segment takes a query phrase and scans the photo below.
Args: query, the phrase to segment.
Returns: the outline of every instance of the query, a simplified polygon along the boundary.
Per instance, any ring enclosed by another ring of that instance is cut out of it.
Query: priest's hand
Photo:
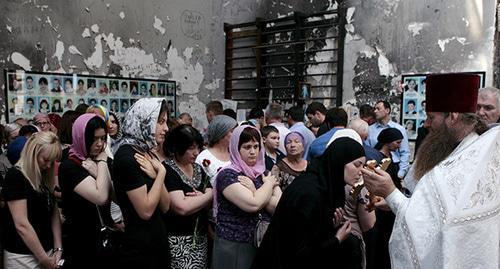
[[[370,197],[368,204],[365,205],[365,209],[369,212],[373,211],[375,208],[386,211],[391,211],[391,210],[387,203],[385,199],[379,196],[375,196],[373,197],[374,198]]]
[[[366,187],[370,193],[384,198],[394,191],[395,187],[390,175],[386,172],[381,169],[376,169],[372,170],[370,169],[362,168],[364,183]]]

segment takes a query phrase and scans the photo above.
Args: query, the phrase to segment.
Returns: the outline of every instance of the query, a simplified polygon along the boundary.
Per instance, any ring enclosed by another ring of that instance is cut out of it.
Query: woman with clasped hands
[[[122,245],[119,255],[119,264],[116,268],[139,268],[143,269],[170,268],[170,257],[166,231],[162,216],[169,208],[170,204],[169,194],[164,184],[166,172],[165,168],[154,154],[153,149],[165,138],[168,128],[166,123],[168,119],[165,99],[157,98],[144,98],[137,101],[126,113],[122,128],[122,138],[116,142],[113,167],[113,181],[117,197],[124,216],[125,228]]]
[[[109,212],[109,193],[111,185],[111,180],[108,166],[111,162],[105,152],[107,132],[105,120],[98,115],[87,113],[78,117],[72,127],[72,144],[69,151],[69,157],[62,162],[59,167],[59,180],[62,196],[63,213],[65,220],[63,225],[65,250],[64,254],[65,268],[75,269],[80,268],[106,268],[107,259],[99,256],[96,249],[99,233],[102,225],[100,219],[111,219]]]
[[[255,127],[247,126],[239,126],[233,132],[230,143],[230,156],[231,164],[219,172],[215,181],[215,198],[214,196],[216,223],[216,235],[213,256],[213,269],[219,269],[226,268],[249,269],[257,249],[253,244],[254,240],[254,232],[260,215],[263,220],[270,220],[270,214],[275,208],[281,194],[276,177],[269,175],[265,176],[264,150],[259,132]]]
[[[252,266],[257,269],[268,268],[323,268],[326,264],[336,268],[352,268],[351,263],[346,254],[352,251],[350,245],[342,244],[350,234],[351,226],[349,221],[343,219],[343,210],[345,199],[345,184],[353,185],[361,178],[361,170],[365,161],[365,151],[359,142],[347,137],[341,137],[333,141],[319,159],[312,162],[305,174],[298,176],[287,188],[280,200]]]
[[[56,135],[51,132],[38,132],[30,137],[22,150],[20,158],[16,165],[7,172],[2,192],[4,198],[8,206],[6,212],[4,225],[4,267],[8,269],[29,268],[37,269],[41,268],[48,269],[56,268],[62,253],[60,214],[56,206],[53,194],[54,174],[54,162],[61,157],[61,146]]]

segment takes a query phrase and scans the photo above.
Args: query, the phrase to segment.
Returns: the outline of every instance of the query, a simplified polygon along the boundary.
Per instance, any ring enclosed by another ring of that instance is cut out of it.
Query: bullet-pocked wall
[[[291,14],[295,11],[311,13],[331,8],[336,4],[333,0],[289,1],[246,0],[210,0],[204,1],[194,0],[174,1],[152,0],[148,1],[116,0],[91,1],[37,0],[18,1],[12,0],[0,1],[0,36],[0,67],[10,69],[21,69],[37,71],[169,79],[175,80],[178,84],[177,103],[179,112],[189,112],[194,118],[195,127],[204,128],[207,124],[205,113],[205,103],[211,100],[223,99],[224,93],[224,69],[225,41],[222,23],[239,23],[253,21],[257,18],[274,18]],[[6,110],[4,101],[2,110]],[[0,96],[4,99],[3,90]],[[3,84],[3,75],[0,82]]]
[[[370,103],[389,95],[392,103],[399,104],[397,90],[401,74],[433,72],[486,71],[486,85],[492,85],[496,0],[445,1],[425,0],[349,0],[343,1],[323,0],[187,0],[179,1],[87,0],[75,1],[53,0],[1,0],[0,5],[0,68],[72,73],[170,79],[178,81],[178,112],[190,112],[193,116],[196,127],[206,127],[205,103],[211,99],[223,99],[224,85],[224,57],[225,53],[223,23],[240,23],[254,21],[256,17],[275,18],[291,14],[296,11],[308,14],[342,6],[346,10],[347,32],[344,49],[343,102],[355,104]],[[0,80],[3,86],[3,75]]]
[[[344,61],[344,90],[343,99],[344,103],[372,103],[379,99],[388,99],[394,104],[399,106],[400,100],[398,90],[402,74],[478,71],[486,71],[486,85],[493,85],[493,66],[495,23],[497,1],[493,0],[447,1],[425,0],[347,0],[342,4],[347,10],[347,19]],[[396,115],[400,111],[394,111]]]
[[[249,20],[254,19],[256,7],[255,2],[213,0],[207,1],[192,0],[176,1],[153,0],[149,1],[117,0],[92,1],[38,0],[19,1],[13,0],[2,0],[0,4],[0,64],[0,68],[53,72],[167,79],[175,80],[178,84],[177,99],[178,111],[192,113],[196,127],[206,126],[205,103],[213,99],[223,98],[224,58],[224,40],[223,23],[234,18]]]

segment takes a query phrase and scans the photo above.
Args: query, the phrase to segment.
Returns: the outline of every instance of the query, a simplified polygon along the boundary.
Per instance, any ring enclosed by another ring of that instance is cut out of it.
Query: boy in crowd
[[[279,145],[280,137],[278,129],[276,127],[268,125],[262,128],[261,132],[266,153],[265,154],[265,162],[266,170],[271,171],[272,167],[281,159],[285,156],[279,149]]]

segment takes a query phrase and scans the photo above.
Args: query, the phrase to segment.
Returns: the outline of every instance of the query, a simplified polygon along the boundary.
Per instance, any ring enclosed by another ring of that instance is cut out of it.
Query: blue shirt
[[[308,154],[306,160],[311,161],[316,158],[320,157],[324,152],[326,149],[327,144],[336,131],[337,131],[345,128],[332,128],[331,130],[315,139],[311,144],[309,148]]]
[[[309,146],[316,138],[314,134],[310,129],[305,126],[303,122],[297,122],[294,124],[289,128],[290,132],[294,131],[299,133],[303,136],[305,141],[304,148],[304,152],[303,156],[307,156],[309,148]]]
[[[410,152],[407,132],[406,131],[403,126],[390,120],[386,125],[376,122],[369,126],[368,137],[366,141],[366,144],[371,147],[375,147],[377,143],[377,138],[381,131],[389,127],[398,129],[403,135],[403,139],[400,147],[397,151],[391,152],[393,162],[398,163],[399,161],[399,166],[398,177],[404,178],[410,167],[409,163],[410,157]]]
[[[380,164],[382,159],[383,159],[383,155],[380,152],[373,148],[366,145],[363,145],[365,152],[366,161],[373,160],[378,161],[376,162]]]

